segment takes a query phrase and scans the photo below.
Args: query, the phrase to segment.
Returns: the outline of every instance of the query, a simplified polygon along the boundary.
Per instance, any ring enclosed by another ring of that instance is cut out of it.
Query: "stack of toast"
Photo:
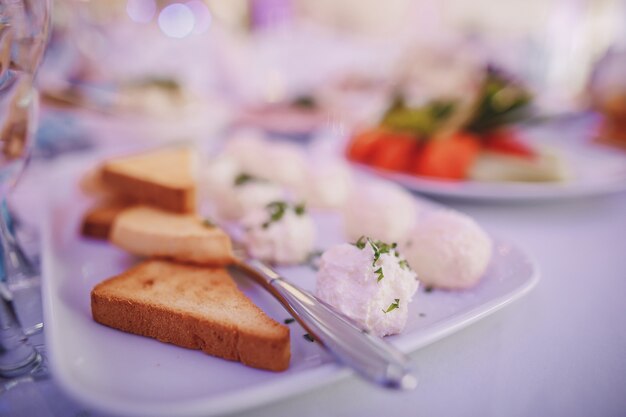
[[[85,177],[81,188],[92,194],[98,194],[98,204],[84,215],[81,233],[88,238],[105,239],[128,252],[148,259],[125,272],[102,282],[93,289],[91,295],[92,314],[95,321],[110,327],[192,349],[199,349],[209,354],[258,368],[279,371],[288,368],[290,357],[289,329],[266,315],[239,290],[225,267],[234,261],[231,242],[226,232],[198,217],[196,206],[196,182],[194,176],[194,155],[190,148],[160,150],[109,160]]]

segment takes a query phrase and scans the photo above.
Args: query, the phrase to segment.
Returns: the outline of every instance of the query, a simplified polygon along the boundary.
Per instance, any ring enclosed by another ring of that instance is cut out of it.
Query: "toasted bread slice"
[[[196,211],[196,202],[195,159],[193,151],[187,148],[177,148],[154,151],[137,155],[119,158],[105,162],[102,168],[102,181],[107,188],[119,194],[129,197],[138,202],[155,206],[170,211],[180,213],[192,213]]]
[[[180,261],[207,265],[220,266],[232,263],[233,257],[232,246],[229,236],[222,230],[217,227],[206,224],[200,217],[190,214],[177,214],[146,206],[133,206],[123,211],[116,216],[110,236],[111,242],[117,246],[139,256],[169,258]]]
[[[203,267],[156,260],[151,260],[140,264],[121,274],[97,285],[91,292],[91,307],[94,320],[107,326],[127,332],[150,337],[190,349],[199,349],[211,355],[234,361],[239,361],[248,366],[275,371],[285,370],[289,366],[290,354],[289,329],[270,318],[239,291],[234,281],[224,269]]]
[[[86,212],[83,218],[81,229],[81,234],[86,237],[101,239],[108,239],[115,219],[119,213],[128,208],[129,204],[128,202],[121,200],[107,200],[98,204]]]
[[[103,182],[102,175],[102,166],[96,166],[86,171],[83,175],[79,182],[79,189],[85,194],[91,196],[107,196],[113,194],[111,189]]]

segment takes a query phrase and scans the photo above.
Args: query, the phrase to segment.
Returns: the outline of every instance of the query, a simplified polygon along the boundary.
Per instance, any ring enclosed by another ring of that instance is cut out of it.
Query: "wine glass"
[[[16,183],[27,162],[31,142],[36,125],[38,102],[38,96],[34,84],[35,76],[45,50],[50,24],[50,0],[0,0],[0,204],[4,207],[7,194]],[[37,278],[35,270],[22,253],[7,225],[5,214],[0,216],[0,244],[3,254],[3,276],[0,280],[0,376],[9,378],[28,373],[38,366],[41,361],[40,354],[28,343],[27,334],[19,325],[15,309],[13,291],[15,287]]]

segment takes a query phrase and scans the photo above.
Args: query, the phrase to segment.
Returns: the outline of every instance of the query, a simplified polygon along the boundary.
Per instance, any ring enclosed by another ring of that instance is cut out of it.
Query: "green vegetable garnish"
[[[235,186],[239,186],[245,184],[249,182],[258,181],[260,181],[260,179],[251,175],[247,173],[241,173],[235,178],[234,183]]]
[[[390,312],[398,308],[399,308],[399,299],[394,299],[394,303],[391,303],[389,307],[385,310],[384,309],[382,310],[385,314]]]
[[[368,242],[372,248],[374,252],[374,257],[372,265],[374,267],[376,267],[381,255],[391,253],[393,252],[394,256],[399,258],[400,254],[396,249],[397,245],[396,243],[388,244],[384,242],[378,240],[374,241],[367,237],[362,236],[353,244],[359,249],[363,250]],[[382,267],[380,267],[374,271],[378,275],[377,282],[380,282],[384,277]],[[406,269],[410,269],[406,260],[400,260],[399,263],[402,268]]]
[[[292,106],[304,109],[308,109],[311,110],[317,108],[317,103],[314,97],[309,95],[302,95],[300,96],[295,98],[291,103]]]
[[[303,338],[310,342],[314,342],[316,340],[309,334],[307,333],[303,335]]]
[[[202,225],[205,227],[210,228],[212,228],[216,226],[215,223],[208,218],[204,218],[202,221]]]
[[[378,274],[377,282],[380,282],[384,277],[383,271],[381,266],[378,269],[374,271],[377,275]]]
[[[293,318],[288,318],[284,320],[284,324],[289,324],[294,322],[296,320]]]
[[[265,222],[261,225],[265,230],[273,223],[281,220],[289,207],[289,204],[283,201],[276,201],[269,203],[266,207],[270,214],[270,218]],[[299,204],[292,207],[292,208],[296,215],[301,216],[305,214],[306,208],[304,202]]]
[[[380,125],[396,131],[401,131],[418,135],[419,136],[431,136],[453,113],[455,109],[455,103],[450,101],[434,101],[419,107],[410,107],[406,105],[404,99],[401,95],[397,95],[392,104],[383,116]]]

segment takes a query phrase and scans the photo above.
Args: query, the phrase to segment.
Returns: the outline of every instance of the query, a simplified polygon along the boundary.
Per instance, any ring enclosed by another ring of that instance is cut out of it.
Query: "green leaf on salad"
[[[383,116],[380,125],[396,131],[401,131],[414,134],[421,136],[431,136],[454,112],[456,105],[453,101],[448,101],[436,100],[422,106],[416,107],[407,106],[403,97],[398,95]]]

